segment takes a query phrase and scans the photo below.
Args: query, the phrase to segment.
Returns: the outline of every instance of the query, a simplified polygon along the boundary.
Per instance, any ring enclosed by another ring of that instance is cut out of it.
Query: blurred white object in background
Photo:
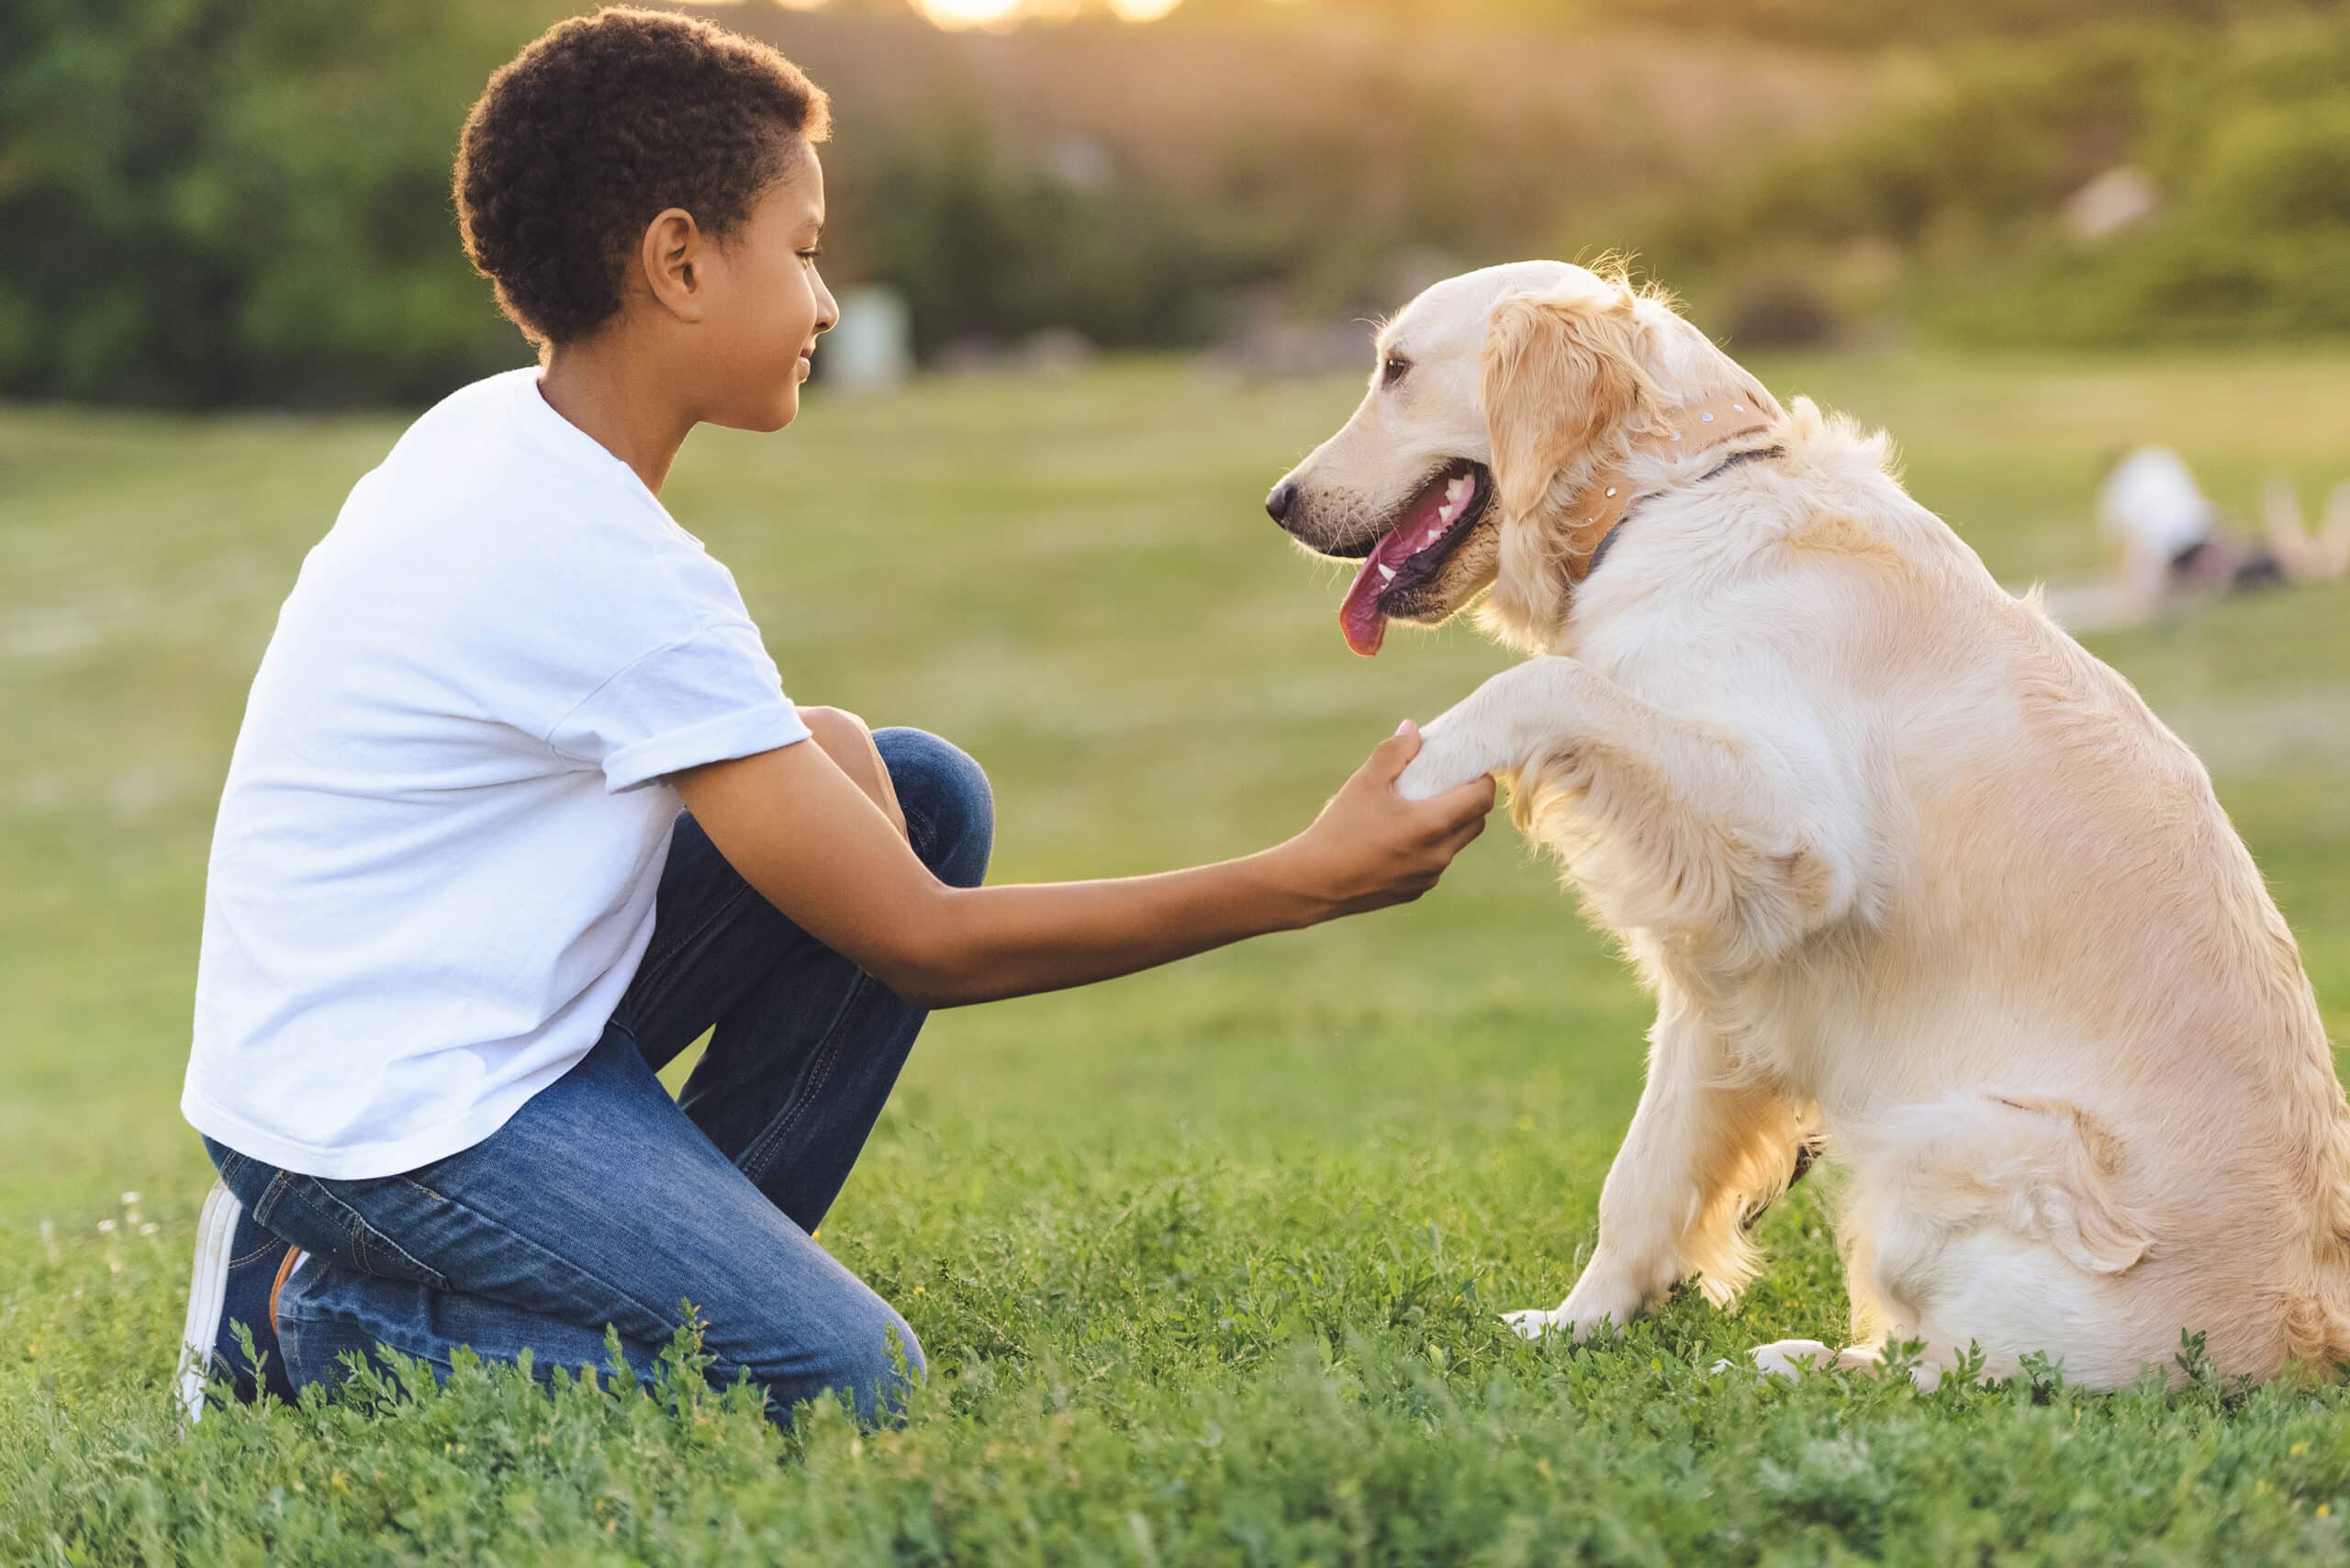
[[[867,284],[847,286],[839,291],[840,320],[820,342],[816,363],[821,367],[822,385],[849,394],[885,391],[900,386],[912,373],[911,319],[908,304],[899,290],[886,285]]]
[[[2184,461],[2169,448],[2145,445],[2128,454],[2106,476],[2098,497],[2098,520],[2107,532],[2120,541],[2133,559],[2150,564],[2154,570],[2165,569],[2180,553],[2212,537],[2218,518],[2217,508],[2202,491]]]
[[[2154,216],[2163,204],[2159,188],[2146,171],[2129,164],[2107,170],[2080,187],[2064,205],[2064,224],[2076,241],[2092,242],[2114,235]]]

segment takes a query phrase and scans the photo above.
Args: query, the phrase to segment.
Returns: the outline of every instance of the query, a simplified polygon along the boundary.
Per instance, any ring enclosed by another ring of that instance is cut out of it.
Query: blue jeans
[[[290,1173],[204,1138],[220,1175],[260,1226],[314,1255],[285,1282],[278,1306],[282,1356],[296,1383],[339,1380],[342,1350],[372,1358],[378,1339],[446,1374],[458,1344],[496,1361],[532,1350],[535,1373],[609,1364],[604,1330],[611,1324],[643,1383],[691,1302],[703,1319],[712,1382],[729,1384],[746,1370],[782,1422],[797,1401],[845,1390],[867,1421],[892,1408],[901,1392],[893,1342],[913,1378],[924,1370],[919,1342],[900,1314],[811,1239],[873,1126],[926,1014],[799,929],[735,872],[688,814],[679,816],[657,891],[655,934],[631,986],[595,1047],[484,1141],[397,1175],[351,1181]],[[945,882],[973,887],[983,878],[992,839],[992,801],[984,775],[966,754],[925,732],[899,728],[876,732],[918,856]],[[709,1028],[709,1047],[674,1101],[654,1074]]]

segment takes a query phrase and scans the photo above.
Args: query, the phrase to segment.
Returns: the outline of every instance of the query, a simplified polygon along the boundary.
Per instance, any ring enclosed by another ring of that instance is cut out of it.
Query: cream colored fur
[[[1975,1344],[1996,1376],[2039,1350],[2097,1387],[2171,1365],[2183,1331],[2201,1331],[2220,1370],[2255,1376],[2350,1356],[2350,1119],[2295,943],[2198,761],[2121,677],[1991,577],[1971,548],[1901,488],[1886,437],[1797,398],[1784,409],[1664,302],[1584,270],[1544,262],[1472,274],[1432,287],[1384,330],[1381,348],[1410,355],[1419,412],[1366,407],[1293,475],[1303,497],[1407,492],[1432,452],[1493,464],[1500,536],[1449,581],[1447,614],[1489,586],[1482,622],[1531,655],[1434,721],[1402,787],[1425,797],[1491,769],[1511,778],[1516,823],[1556,855],[1591,918],[1617,937],[1659,1002],[1643,1096],[1601,1194],[1596,1249],[1559,1308],[1513,1315],[1525,1333],[1621,1324],[1689,1275],[1727,1304],[1762,1266],[1740,1218],[1785,1185],[1797,1140],[1816,1133],[1850,1173],[1843,1230],[1857,1364],[1888,1338],[1924,1340],[1930,1374]],[[1559,505],[1679,402],[1750,389],[1775,416],[1780,457],[1742,464],[1691,488],[1719,454],[1636,465],[1644,499],[1588,581],[1572,582],[1581,542]],[[1820,1347],[1796,1340],[1756,1352],[1766,1369],[1804,1365]]]

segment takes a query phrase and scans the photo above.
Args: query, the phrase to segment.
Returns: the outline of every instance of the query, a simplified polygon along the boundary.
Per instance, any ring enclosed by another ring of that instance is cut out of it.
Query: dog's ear
[[[1619,435],[1653,399],[1653,386],[1639,361],[1636,298],[1628,288],[1611,285],[1603,291],[1506,297],[1493,312],[1483,361],[1481,394],[1490,440],[1495,491],[1509,520],[1536,519],[1555,482],[1618,454]]]
[[[1640,364],[1636,296],[1619,284],[1600,289],[1505,297],[1493,312],[1483,360],[1481,393],[1491,448],[1493,481],[1502,514],[1499,574],[1491,607],[1499,630],[1522,647],[1546,647],[1558,636],[1578,570],[1598,542],[1579,536],[1576,520],[1560,516],[1560,509],[1598,470],[1620,457],[1629,435],[1644,426],[1658,404],[1657,389]]]

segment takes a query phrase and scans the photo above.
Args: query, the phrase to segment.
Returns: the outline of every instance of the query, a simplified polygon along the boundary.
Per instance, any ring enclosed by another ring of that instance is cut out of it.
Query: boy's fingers
[[[1396,732],[1373,749],[1364,769],[1374,781],[1390,783],[1398,777],[1419,749],[1422,738],[1416,723],[1406,718],[1399,726]]]
[[[1451,828],[1468,820],[1480,820],[1492,810],[1497,798],[1497,781],[1492,774],[1483,774],[1469,781],[1427,800],[1426,805]]]

